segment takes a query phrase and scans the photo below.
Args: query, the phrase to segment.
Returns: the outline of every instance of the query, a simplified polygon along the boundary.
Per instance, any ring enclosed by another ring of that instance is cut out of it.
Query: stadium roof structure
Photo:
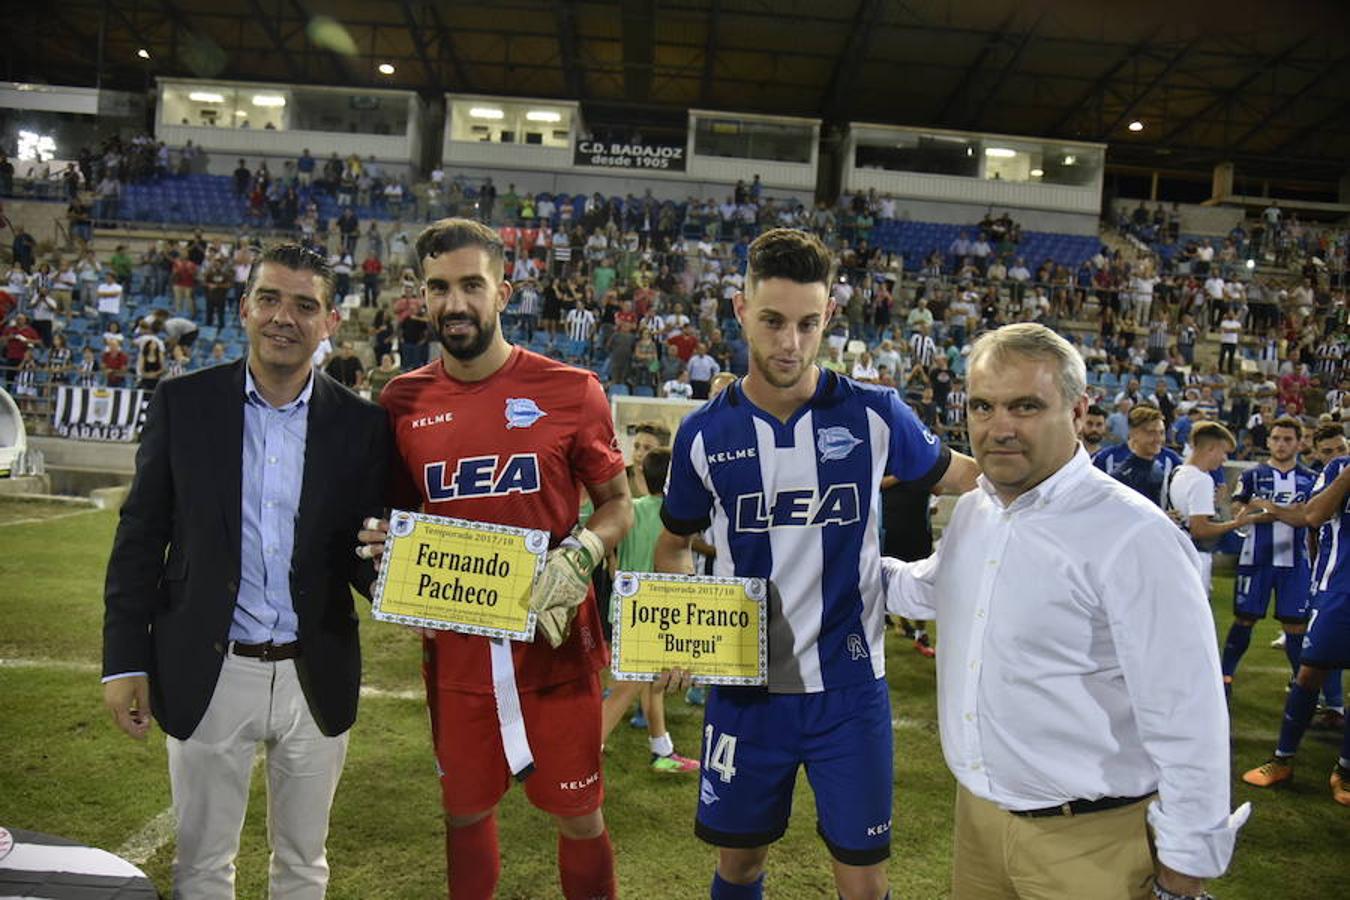
[[[15,4],[6,15],[11,30],[4,77],[13,80],[141,89],[158,75],[414,89],[428,95],[453,92],[575,99],[613,121],[679,115],[690,107],[823,118],[829,124],[864,121],[1109,142],[1111,166],[1198,172],[1231,160],[1245,176],[1336,185],[1350,160],[1350,5],[1341,0],[744,0],[487,0],[444,2],[380,0],[64,0],[53,4]]]

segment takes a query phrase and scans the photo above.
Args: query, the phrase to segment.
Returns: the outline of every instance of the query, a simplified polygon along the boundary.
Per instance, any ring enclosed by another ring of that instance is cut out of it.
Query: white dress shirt
[[[936,618],[943,645],[937,657],[940,733],[946,762],[962,787],[1012,812],[1042,808],[1074,800],[1159,794],[1148,813],[1162,863],[1183,874],[1208,878],[1224,873],[1248,805],[1230,815],[1229,725],[1211,616],[1192,544],[1158,507],[1092,466],[1082,448],[1061,469],[1005,507],[987,480],[961,498],[934,556],[912,564],[886,560],[888,612],[919,620]]]

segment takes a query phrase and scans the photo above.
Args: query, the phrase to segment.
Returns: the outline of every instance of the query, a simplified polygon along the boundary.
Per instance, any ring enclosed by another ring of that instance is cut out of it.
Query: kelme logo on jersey
[[[854,436],[845,426],[833,426],[818,429],[818,438],[817,445],[822,463],[845,459],[862,441]]]
[[[538,407],[534,400],[527,398],[507,398],[505,408],[506,427],[510,429],[515,428],[527,428],[531,426],[540,418],[548,415]]]
[[[424,468],[425,495],[430,503],[471,497],[500,496],[516,493],[532,493],[540,491],[540,477],[537,456],[531,453],[513,455],[503,460],[498,456],[465,457],[459,460],[453,473],[448,473],[449,462],[441,461],[426,464]]]
[[[832,485],[820,496],[814,489],[788,490],[780,491],[767,502],[763,492],[738,495],[735,499],[736,530],[740,532],[760,532],[782,527],[816,527],[828,525],[848,525],[860,520],[860,506],[857,487],[854,483]]]

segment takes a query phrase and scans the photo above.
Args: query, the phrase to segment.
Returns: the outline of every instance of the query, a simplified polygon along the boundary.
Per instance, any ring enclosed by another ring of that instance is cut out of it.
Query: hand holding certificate
[[[373,591],[373,618],[384,621],[528,642],[535,636],[536,616],[530,604],[534,582],[543,565],[549,547],[547,532],[459,520],[395,510],[391,515],[383,565]]]
[[[766,681],[767,591],[763,579],[688,576],[668,574],[619,572],[616,577],[612,603],[614,678],[624,681],[657,681],[664,670],[684,670],[701,683],[731,685],[763,685]]]

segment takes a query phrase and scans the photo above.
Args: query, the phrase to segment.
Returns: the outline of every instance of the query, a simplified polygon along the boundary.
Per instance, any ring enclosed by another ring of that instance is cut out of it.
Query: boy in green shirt
[[[653,572],[653,555],[656,541],[663,528],[660,515],[671,454],[667,448],[656,448],[647,452],[640,462],[643,478],[651,493],[633,501],[634,523],[616,550],[618,571]],[[665,722],[664,695],[644,682],[617,682],[604,702],[603,730],[602,741],[606,740],[635,697],[639,698],[647,723],[652,770],[665,774],[697,773],[701,767],[697,761],[676,753]]]

